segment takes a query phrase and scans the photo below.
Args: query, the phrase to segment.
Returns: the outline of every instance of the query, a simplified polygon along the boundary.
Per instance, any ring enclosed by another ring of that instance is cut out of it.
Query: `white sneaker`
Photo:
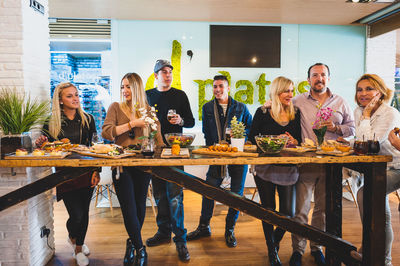
[[[84,266],[89,265],[89,261],[88,257],[83,254],[81,251],[80,253],[76,254],[74,252],[73,256],[76,260],[77,265],[82,266]]]
[[[88,255],[90,254],[90,251],[87,245],[85,244],[83,244],[82,249],[82,253],[87,256]],[[68,236],[67,241],[70,245],[72,249],[72,252],[75,253],[76,244],[73,244],[70,238]]]

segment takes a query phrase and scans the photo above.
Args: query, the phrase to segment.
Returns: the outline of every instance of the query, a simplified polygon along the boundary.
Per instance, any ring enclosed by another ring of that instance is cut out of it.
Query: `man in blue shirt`
[[[235,101],[228,93],[230,89],[227,78],[221,75],[214,76],[213,89],[214,99],[204,105],[202,109],[202,114],[203,124],[202,128],[205,138],[207,146],[226,140],[225,132],[227,127],[229,127],[233,117],[236,116],[237,120],[243,122],[245,125],[247,136],[251,127],[252,117],[245,104]],[[210,166],[206,176],[206,182],[216,187],[220,186],[227,172],[231,178],[231,187],[230,191],[242,195],[248,167],[247,165],[229,165],[226,170],[226,166]],[[211,236],[210,221],[213,214],[214,205],[214,201],[203,196],[202,201],[202,207],[199,225],[196,230],[188,234],[187,239],[189,241],[204,237]],[[230,207],[226,218],[225,237],[226,243],[228,247],[235,247],[237,243],[234,233],[234,227],[239,213],[240,212]]]

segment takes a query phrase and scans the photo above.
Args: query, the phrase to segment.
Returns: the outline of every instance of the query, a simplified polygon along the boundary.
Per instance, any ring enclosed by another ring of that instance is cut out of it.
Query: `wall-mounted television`
[[[210,25],[210,67],[244,67],[267,68],[280,68],[281,54],[281,27],[277,26],[241,26],[219,25]]]

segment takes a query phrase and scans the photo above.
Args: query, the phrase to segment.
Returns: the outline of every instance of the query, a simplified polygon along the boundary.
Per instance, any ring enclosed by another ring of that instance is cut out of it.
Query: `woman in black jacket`
[[[270,91],[271,107],[267,109],[263,107],[258,108],[254,116],[252,125],[249,136],[249,139],[255,144],[255,136],[260,134],[265,135],[279,135],[283,134],[289,137],[289,144],[296,145],[301,142],[300,111],[295,109],[292,102],[293,94],[293,81],[284,77],[278,77],[271,84]],[[297,166],[265,165],[257,165],[255,168],[255,174],[254,178],[256,183],[262,205],[273,210],[276,208],[275,197],[275,189],[279,194],[279,212],[292,217],[295,210],[295,184],[298,178],[298,171]],[[262,222],[265,237],[268,248],[268,252],[269,260],[271,265],[281,265],[278,253],[280,240],[283,238],[285,231],[278,227],[274,230],[273,225],[266,222]]]
[[[90,147],[93,134],[96,133],[96,129],[93,117],[82,110],[77,89],[72,83],[61,83],[55,89],[52,101],[52,114],[48,123],[43,126],[43,135],[36,142],[36,146],[41,146],[46,140],[53,141],[68,138],[72,144],[82,144]],[[73,256],[76,260],[78,265],[88,265],[89,263],[87,256],[90,252],[88,248],[84,243],[89,221],[89,207],[94,187],[99,183],[99,174],[97,170],[83,175],[71,181],[57,187],[57,200],[63,199],[65,205],[69,215],[66,225],[69,235],[68,241],[74,250]]]

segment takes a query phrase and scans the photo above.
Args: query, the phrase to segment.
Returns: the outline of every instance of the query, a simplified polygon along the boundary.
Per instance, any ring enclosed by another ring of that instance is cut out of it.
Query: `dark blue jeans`
[[[136,249],[143,247],[141,231],[145,216],[146,208],[146,202],[148,187],[150,180],[150,175],[134,167],[123,167],[123,171],[118,180],[113,175],[113,181],[115,185],[116,192],[120,205],[126,230]]]
[[[228,172],[231,179],[230,191],[242,196],[243,194],[244,185],[247,173],[248,165],[228,165]],[[206,176],[206,182],[211,185],[215,187],[220,187],[223,180],[221,176],[221,166],[217,165],[212,165],[214,166],[210,166]],[[203,196],[202,201],[201,220],[208,221],[211,219],[213,213],[214,205],[214,201],[208,198]],[[226,219],[227,224],[234,225],[240,212],[232,208],[229,208],[228,213]]]
[[[160,179],[156,178],[152,178],[153,193],[157,206],[158,211],[156,219],[158,227],[158,232],[163,235],[170,236],[172,231],[175,235],[173,239],[174,243],[181,242],[186,243],[186,239],[187,231],[184,227],[184,217],[183,196],[183,192],[182,188],[174,183],[170,182]]]

